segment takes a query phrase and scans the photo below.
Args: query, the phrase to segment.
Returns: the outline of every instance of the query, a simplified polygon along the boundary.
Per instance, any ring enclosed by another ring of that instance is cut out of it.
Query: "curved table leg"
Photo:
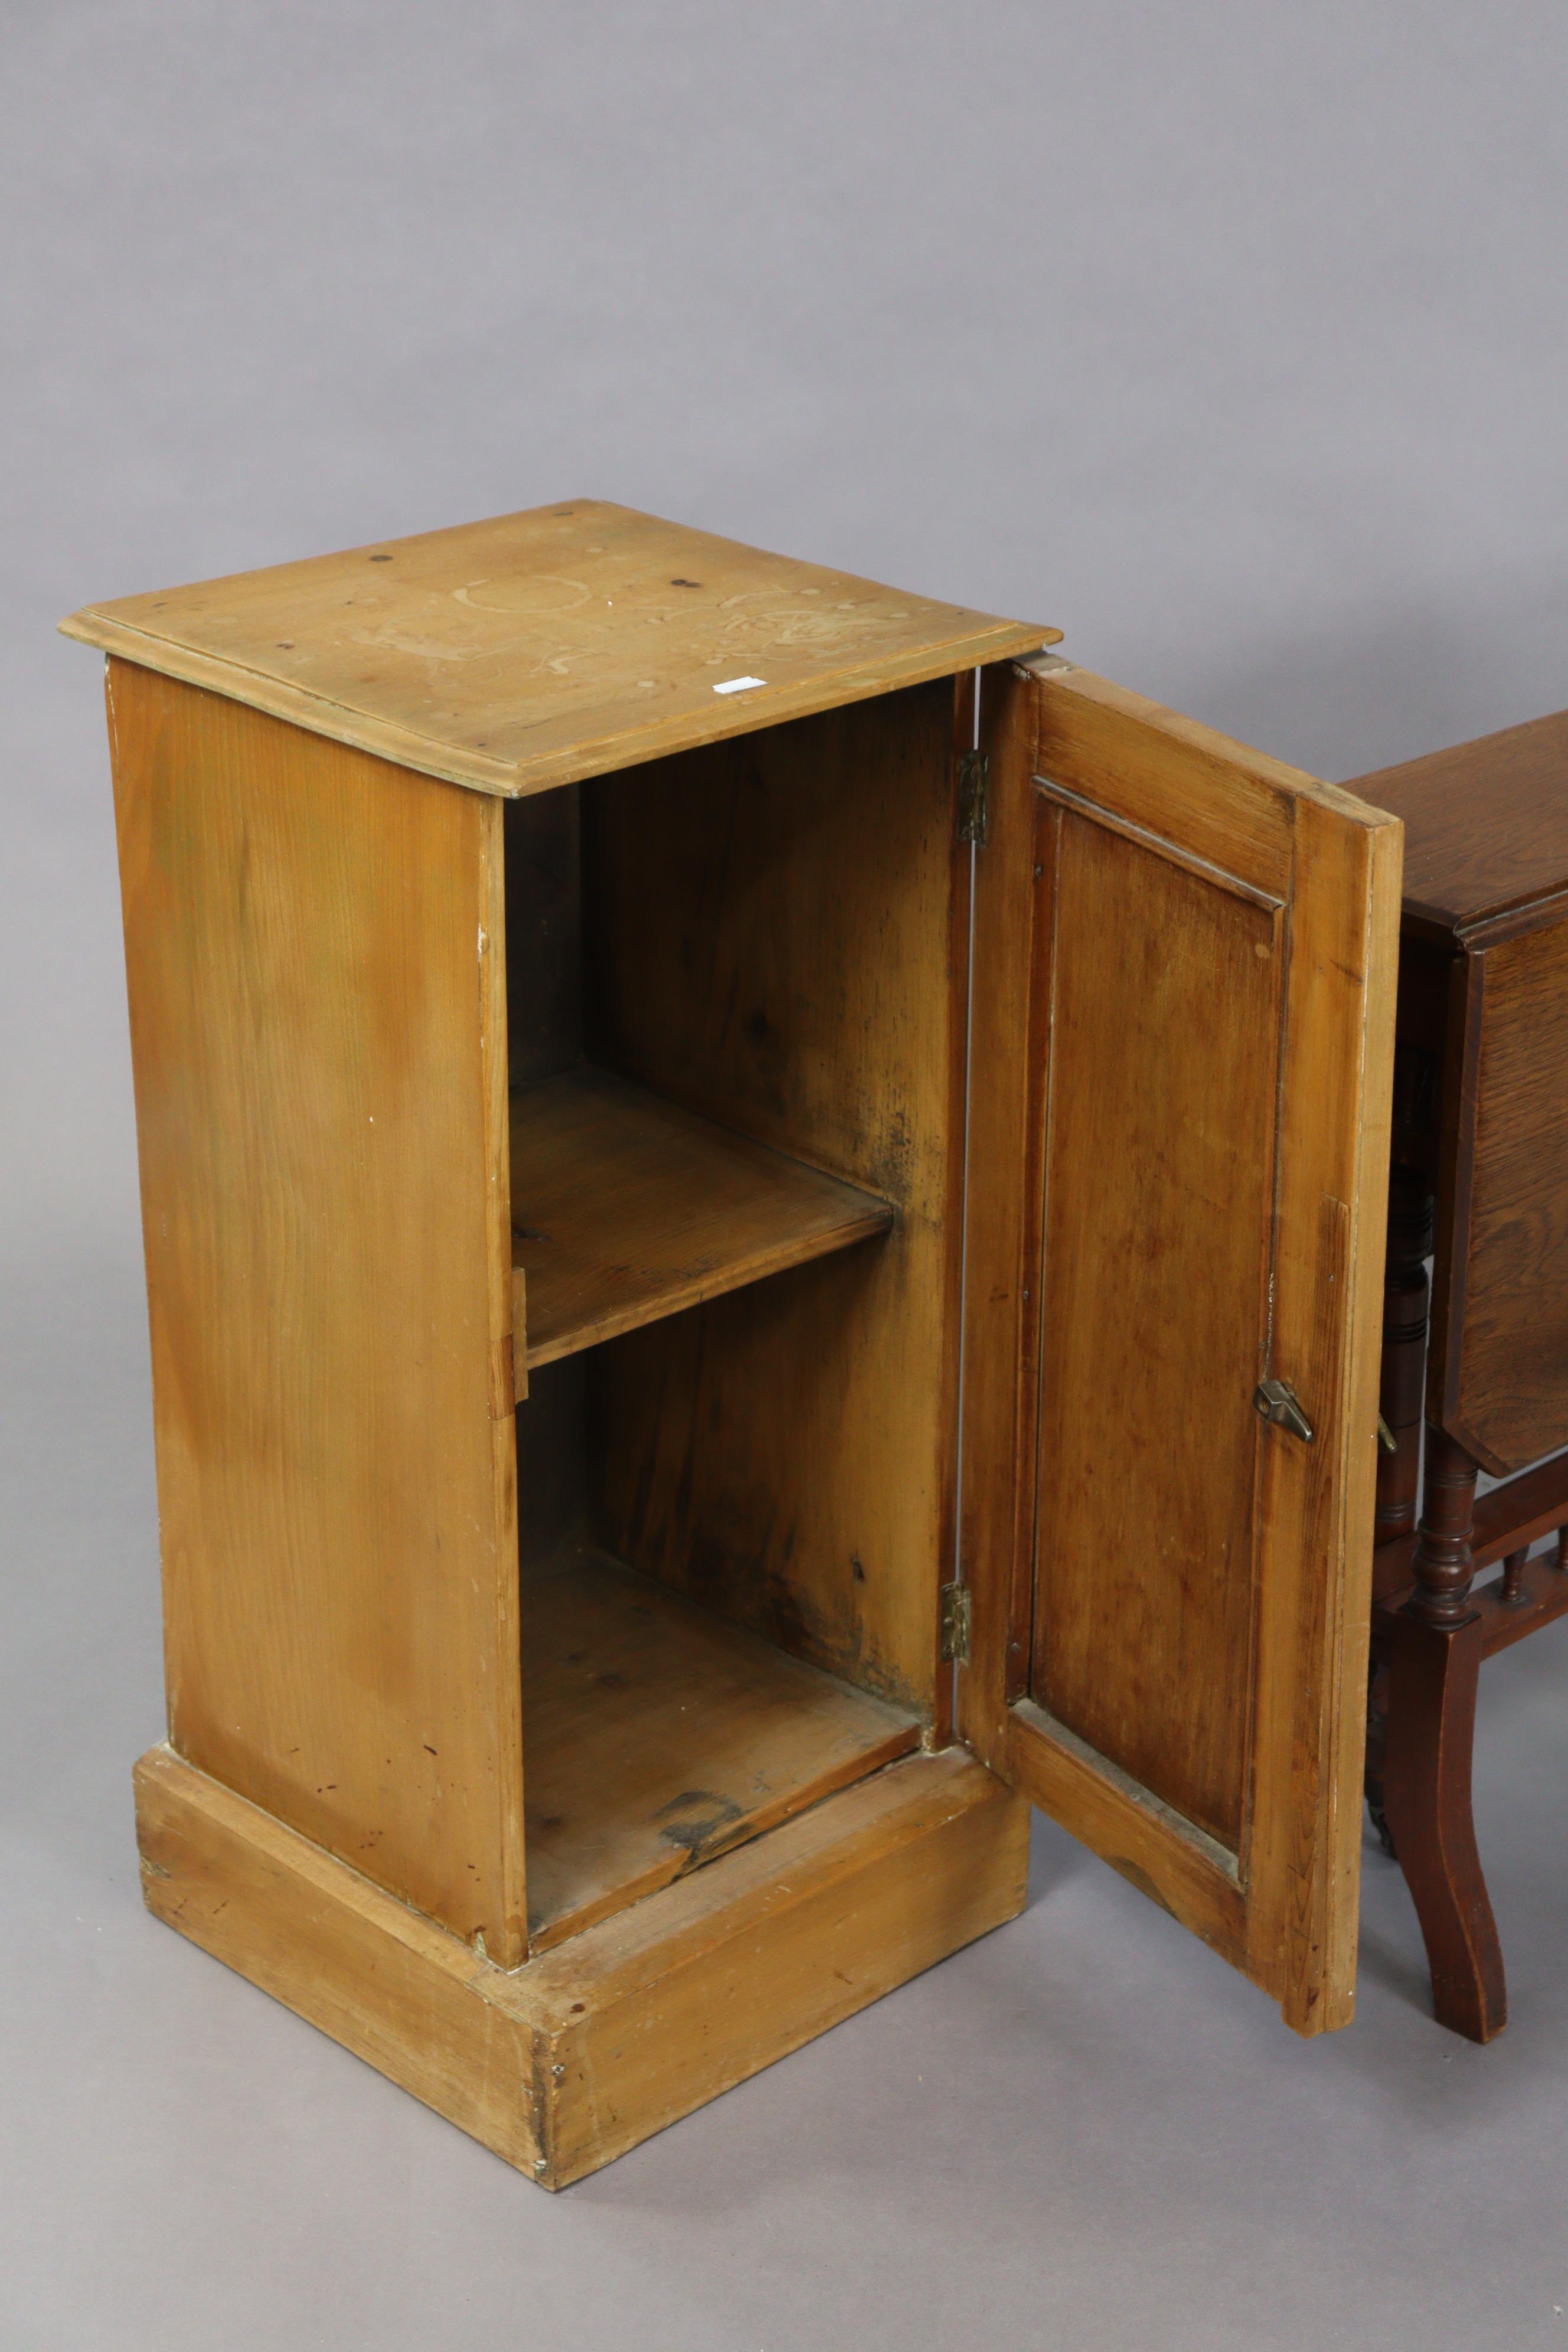
[[[1388,1826],[1421,1923],[1432,1975],[1435,2014],[1442,2024],[1482,2043],[1501,2031],[1507,2021],[1506,1983],[1501,1953],[1476,1844],[1471,1794],[1472,1741],[1485,1624],[1468,1606],[1475,1465],[1446,1433],[1428,1429],[1427,1507],[1415,1561],[1417,1589],[1393,1623],[1384,1779]]]

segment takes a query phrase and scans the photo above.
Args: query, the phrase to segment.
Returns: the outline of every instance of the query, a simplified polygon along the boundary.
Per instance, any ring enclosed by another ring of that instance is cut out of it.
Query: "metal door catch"
[[[1253,1402],[1258,1412],[1264,1421],[1281,1427],[1306,1443],[1313,1440],[1313,1429],[1294,1392],[1287,1383],[1278,1379],[1270,1378],[1259,1382],[1254,1392]]]

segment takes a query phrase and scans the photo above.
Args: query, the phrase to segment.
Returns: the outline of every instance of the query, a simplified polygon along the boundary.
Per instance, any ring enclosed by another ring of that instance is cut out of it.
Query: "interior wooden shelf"
[[[531,1948],[545,1949],[917,1746],[917,1718],[798,1661],[600,1554],[587,1553],[522,1586],[527,1884]]]
[[[590,1066],[581,1066],[521,1091],[511,1104],[511,1208],[513,1230],[514,1346],[530,1370],[888,1228],[893,1213],[886,1202],[700,1118]]]

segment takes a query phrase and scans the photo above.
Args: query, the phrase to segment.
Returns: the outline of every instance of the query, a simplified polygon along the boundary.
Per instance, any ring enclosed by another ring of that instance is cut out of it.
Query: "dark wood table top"
[[[1436,1246],[1427,1412],[1490,1474],[1503,1475],[1568,1445],[1568,711],[1551,716],[1355,780],[1357,795],[1404,820],[1405,852],[1394,1100],[1395,1160],[1436,1190]]]
[[[1366,802],[1400,817],[1405,825],[1405,908],[1407,924],[1448,937],[1499,921],[1547,898],[1568,893],[1568,711],[1563,711],[1350,781],[1347,787]]]

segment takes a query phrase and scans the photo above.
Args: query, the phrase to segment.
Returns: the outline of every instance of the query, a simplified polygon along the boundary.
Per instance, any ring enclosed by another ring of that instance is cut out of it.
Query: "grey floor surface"
[[[1043,1824],[1024,1918],[563,2197],[551,2200],[142,1914],[136,1891],[128,1766],[161,1729],[154,1500],[118,908],[96,663],[50,630],[78,603],[587,491],[981,606],[1062,623],[1076,657],[1327,775],[1343,776],[1568,703],[1563,233],[1568,18],[1559,5],[369,5],[369,0],[0,0],[0,2352],[762,2352],[1013,2344],[1060,2352],[1568,2347],[1568,1628],[1487,1667],[1477,1773],[1479,1825],[1509,1963],[1513,2022],[1484,2053],[1434,2026],[1403,1884],[1367,1853],[1360,2015],[1346,2033],[1298,2045],[1265,2002],[1106,1869]]]
[[[1568,1829],[1568,1623],[1489,1665],[1478,1769],[1478,1814],[1509,1961],[1513,2021],[1484,2052],[1445,2034],[1427,2016],[1418,1937],[1398,1874],[1367,1853],[1359,2018],[1343,2034],[1299,2044],[1267,2002],[1063,1833],[1041,1825],[1030,1906],[1020,1919],[585,2182],[552,2199],[141,1910],[127,1767],[161,1728],[153,1537],[138,1268],[109,1258],[91,1267],[43,1261],[8,1292],[5,1344],[29,1376],[8,1411],[6,1526],[26,1525],[5,1584],[5,1656],[17,1662],[2,1725],[6,1903],[0,1917],[0,2342],[11,2352],[295,2352],[295,2347],[571,2347],[571,2352],[767,2352],[1008,2343],[1079,2352],[1378,2346],[1448,2352],[1568,2344],[1568,1981],[1561,1961]]]

